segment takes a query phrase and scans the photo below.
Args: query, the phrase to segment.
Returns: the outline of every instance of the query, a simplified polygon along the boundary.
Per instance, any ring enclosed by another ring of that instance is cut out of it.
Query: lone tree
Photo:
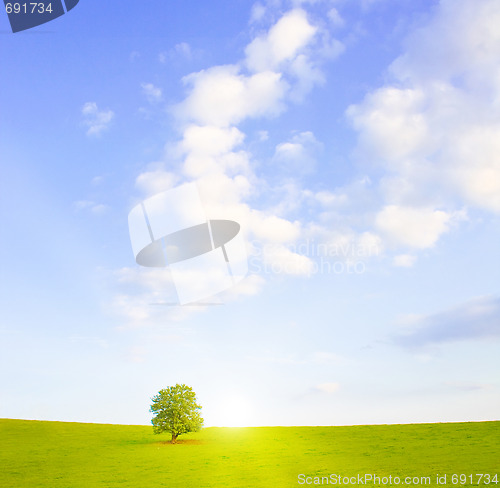
[[[177,385],[160,390],[158,394],[152,398],[153,402],[149,410],[156,414],[152,421],[154,434],[159,434],[163,432],[170,432],[172,436],[171,443],[175,443],[178,436],[184,433],[199,431],[203,425],[203,419],[198,411],[202,408],[197,403],[196,395],[192,388],[183,384]]]

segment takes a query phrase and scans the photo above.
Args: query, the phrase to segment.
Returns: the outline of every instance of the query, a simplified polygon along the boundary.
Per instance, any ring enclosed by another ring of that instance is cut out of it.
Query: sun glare
[[[229,396],[221,401],[218,412],[216,425],[223,427],[246,427],[255,425],[254,411],[251,405],[247,399],[241,396]]]

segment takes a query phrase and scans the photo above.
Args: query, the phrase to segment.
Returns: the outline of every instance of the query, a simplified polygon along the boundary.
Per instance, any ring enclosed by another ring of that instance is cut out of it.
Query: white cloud
[[[177,58],[183,58],[189,60],[193,57],[193,52],[190,45],[186,42],[182,42],[177,44],[171,49],[167,51],[163,51],[159,53],[158,58],[160,63],[164,64]]]
[[[158,87],[151,83],[141,83],[142,92],[150,103],[157,103],[163,100],[162,90]]]
[[[261,142],[267,141],[269,138],[269,132],[264,130],[261,130],[257,132],[258,140]]]
[[[147,196],[151,196],[157,193],[171,189],[175,184],[179,178],[174,173],[166,171],[161,168],[154,168],[154,164],[152,168],[138,175],[135,182],[136,187],[140,190]]]
[[[253,40],[245,49],[246,57],[239,64],[217,66],[186,76],[183,80],[188,87],[189,93],[185,100],[177,108],[176,113],[186,120],[203,125],[227,126],[236,124],[249,117],[276,116],[284,110],[286,100],[300,101],[313,86],[325,80],[319,65],[325,58],[339,55],[343,48],[342,44],[330,36],[328,32],[310,23],[304,10],[295,8],[285,14],[264,34]],[[246,74],[246,69],[250,69],[250,74]]]
[[[174,50],[179,54],[189,59],[192,55],[192,53],[190,45],[186,42],[182,42],[175,45]]]
[[[328,12],[327,16],[332,23],[334,27],[340,27],[344,26],[345,22],[344,20],[336,8],[331,8]]]
[[[377,234],[368,231],[357,233],[351,230],[334,230],[324,226],[311,225],[306,229],[305,233],[307,237],[305,249],[306,253],[312,256],[317,256],[338,261],[360,260],[378,256],[382,253],[383,245],[381,238]],[[298,248],[299,250],[304,248],[304,246]]]
[[[296,78],[296,83],[290,91],[290,98],[296,102],[301,102],[316,84],[323,84],[325,80],[322,70],[306,55],[300,55],[290,64],[289,73]]]
[[[92,136],[97,136],[107,129],[114,117],[114,112],[111,110],[99,110],[97,104],[94,102],[88,102],[83,105],[81,112],[83,116],[83,124],[88,127],[87,135]]]
[[[130,326],[138,325],[147,321],[151,318],[150,309],[147,305],[147,301],[141,300],[140,296],[134,295],[127,295],[117,294],[113,297],[113,301],[108,305],[115,314],[125,318]]]
[[[314,198],[322,205],[326,207],[341,205],[345,204],[348,200],[348,196],[344,193],[339,193],[339,194],[328,191],[320,191],[313,194]]]
[[[248,153],[239,149],[244,141],[244,134],[233,125],[249,117],[275,115],[284,109],[284,104],[289,84],[283,81],[283,74],[270,71],[262,71],[246,76],[238,65],[216,66],[191,75],[184,80],[192,87],[184,102],[177,107],[177,114],[191,123],[184,129],[183,138],[178,146],[179,154],[184,157],[183,172],[185,176],[196,179],[207,213],[212,218],[231,218],[241,223],[246,236],[251,239],[256,247],[292,242],[301,235],[300,223],[289,220],[275,213],[276,208],[262,211],[250,207],[245,200],[259,192],[259,181],[256,176]],[[295,135],[290,141],[277,148],[276,158],[283,162],[293,160],[294,164],[311,163],[312,155],[319,145],[311,132],[304,132]],[[278,270],[292,274],[309,274],[312,263],[307,258],[282,247],[266,253],[265,264],[270,265],[274,262]],[[281,27],[270,38],[276,43]],[[289,18],[297,20],[295,13]]]
[[[367,257],[378,256],[382,253],[383,245],[382,240],[379,235],[369,231],[365,231],[356,236],[355,243],[355,249],[358,257]]]
[[[164,51],[163,51],[158,54],[158,59],[160,63],[165,64],[168,60],[168,52]]]
[[[353,122],[354,126],[360,133],[360,142],[367,154],[374,154],[377,159],[371,163],[377,163],[379,159],[390,168],[395,165],[404,165],[410,156],[414,157],[426,152],[429,145],[429,132],[425,118],[421,112],[425,101],[423,91],[415,89],[402,89],[391,87],[387,87],[378,90],[367,96],[361,106],[352,106],[347,110],[347,114]]]
[[[240,169],[244,174],[248,166],[248,161],[246,153],[242,151],[240,152],[229,152],[216,157],[212,156],[207,156],[200,154],[189,154],[186,158],[183,171],[186,176],[198,179],[207,176],[212,176],[211,179],[217,188],[224,184],[224,177],[227,182],[228,175],[223,174],[223,169],[229,174],[237,174]],[[248,187],[246,178],[242,175],[232,180],[241,183],[245,182],[244,186]],[[218,183],[213,176],[218,174],[221,179]]]
[[[368,94],[361,104],[350,107],[347,112],[359,134],[359,153],[368,162],[382,166],[389,172],[383,179],[382,189],[388,203],[429,205],[437,207],[440,202],[460,199],[462,203],[498,213],[500,209],[500,33],[497,27],[500,23],[500,3],[495,0],[442,0],[436,9],[435,14],[426,24],[412,33],[406,43],[406,51],[391,65],[392,82]]]
[[[112,272],[113,279],[115,284],[115,293],[110,303],[105,304],[113,313],[125,320],[124,328],[135,327],[156,326],[181,321],[204,307],[177,307],[177,297],[174,283],[168,268],[125,267]]]
[[[208,215],[210,215],[214,218],[230,218],[232,217],[239,222],[247,222],[251,211],[247,204],[242,203],[242,200],[250,194],[253,189],[251,184],[247,178],[243,175],[229,176],[221,172],[215,172],[210,174],[205,174],[197,180],[198,186],[203,203]]]
[[[107,308],[112,311],[115,315],[123,319],[123,324],[116,328],[122,329],[153,327],[164,327],[166,322],[171,329],[173,323],[181,322],[193,314],[201,311],[204,307],[181,307],[176,305],[176,298],[171,298],[165,301],[163,296],[156,296],[146,293],[134,293],[116,294],[111,303],[106,304]],[[177,341],[190,332],[184,329],[174,334],[170,335],[170,339]]]
[[[261,21],[264,17],[266,13],[266,7],[259,2],[256,2],[252,7],[250,19],[250,23],[253,23]]]
[[[264,265],[262,270],[264,273],[275,274],[281,274],[303,276],[310,276],[313,272],[314,268],[314,264],[312,260],[306,256],[294,252],[282,245],[273,245],[275,246],[264,247],[263,261]]]
[[[178,108],[177,113],[182,117],[203,125],[214,125],[223,127],[237,123],[248,117],[271,116],[279,114],[284,108],[283,101],[287,88],[287,83],[282,80],[281,74],[269,71],[260,72],[250,76],[246,76],[240,73],[239,67],[232,65],[215,67],[192,74],[183,79],[184,83],[191,87],[190,93],[184,101]]]
[[[304,147],[301,143],[295,142],[288,142],[284,143],[281,143],[276,146],[275,155],[275,159],[288,161],[292,160],[302,159],[304,152]]]
[[[449,146],[445,152],[451,164],[445,170],[450,182],[454,184],[466,201],[475,206],[495,212],[500,213],[500,119],[498,124],[479,124],[466,130],[460,131],[453,145]]]
[[[300,235],[301,231],[299,222],[292,222],[274,215],[267,215],[258,211],[252,211],[249,217],[251,227],[253,231],[253,235],[258,239],[265,243],[269,242],[274,243],[284,243],[296,241]]]
[[[237,284],[233,287],[227,290],[225,294],[225,298],[229,300],[234,300],[241,296],[251,296],[255,295],[261,291],[264,287],[266,282],[264,278],[256,274],[252,274]]]
[[[206,282],[206,273],[186,272],[175,274],[175,281],[168,267],[163,268],[125,267],[112,272],[117,292],[108,306],[114,314],[123,318],[127,327],[164,326],[172,322],[179,322],[196,313],[203,311],[206,307],[214,304],[237,300],[240,296],[251,296],[261,291],[266,281],[261,276],[253,275],[217,295],[194,303],[187,307],[178,305],[177,290],[182,289],[188,289],[193,292],[201,282]],[[183,336],[188,331],[181,331]]]
[[[402,255],[398,255],[393,258],[393,262],[394,266],[399,267],[412,267],[415,263],[417,259],[417,257],[413,255],[405,254],[400,254]]]
[[[80,200],[73,203],[76,210],[88,210],[95,214],[101,214],[105,212],[109,208],[107,205],[94,202],[90,200]]]
[[[285,14],[269,31],[266,35],[254,39],[246,48],[246,62],[249,69],[256,72],[260,72],[270,70],[275,70],[282,62],[292,60],[311,40],[317,31],[317,28],[311,25],[308,21],[306,13],[300,9],[295,9]]]
[[[294,135],[289,141],[278,144],[275,149],[274,160],[282,164],[283,167],[297,174],[306,173],[312,171],[315,165],[317,154],[321,146],[314,136],[313,132],[305,131]]]
[[[436,243],[440,236],[448,230],[451,217],[451,215],[443,211],[426,208],[403,207],[394,205],[389,205],[385,207],[376,215],[375,222],[377,229],[381,232],[393,243],[421,249],[431,247]]]
[[[260,194],[278,193],[260,180],[250,154],[244,149],[245,135],[236,125],[250,118],[277,116],[284,111],[289,101],[297,101],[314,85],[324,80],[319,65],[333,53],[338,54],[339,42],[331,38],[326,31],[310,23],[305,12],[297,8],[286,13],[264,33],[248,45],[245,58],[236,64],[216,66],[183,77],[188,92],[183,101],[173,108],[183,136],[171,152],[176,165],[176,174],[181,175],[180,181],[175,181],[173,174],[165,169],[166,165],[152,166],[137,177],[136,186],[148,195],[168,189],[184,180],[195,180],[208,218],[215,219],[226,218],[240,223],[242,232],[267,270],[294,275],[310,275],[314,264],[308,257],[294,252],[288,246],[303,236],[303,228],[298,220],[287,218],[287,212],[292,207],[285,205],[263,205],[262,209],[255,208],[247,202]],[[312,167],[320,145],[311,132],[298,133],[276,148],[275,160],[284,166]],[[264,279],[249,278],[233,289],[240,294],[255,293],[263,287]],[[153,101],[161,99],[161,93],[152,84],[143,84],[144,93]],[[267,7],[254,7],[255,16],[252,21],[264,20]],[[179,45],[177,51],[189,54],[190,50]],[[166,62],[168,53],[161,53],[159,61]],[[196,283],[196,278],[187,276],[188,281]]]
[[[182,142],[183,149],[187,152],[195,153],[199,152],[208,155],[217,155],[230,151],[236,146],[240,145],[244,139],[244,134],[236,128],[232,127],[228,129],[215,126],[189,126],[184,133],[184,138]]]
[[[130,285],[138,286],[147,290],[154,290],[160,288],[168,288],[172,286],[173,282],[169,272],[162,268],[132,268],[124,267],[115,271],[115,275],[119,283]]]
[[[438,80],[450,80],[457,75],[465,77],[470,89],[474,90],[480,86],[498,94],[500,45],[500,34],[498,28],[500,20],[500,6],[496,0],[441,0],[434,16],[427,24],[414,31],[406,41],[407,48],[405,53],[393,64],[392,69],[398,78],[422,84],[426,82]]]

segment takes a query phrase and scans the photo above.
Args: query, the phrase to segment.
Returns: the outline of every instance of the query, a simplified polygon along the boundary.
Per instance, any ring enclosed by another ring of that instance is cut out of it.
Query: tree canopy
[[[169,432],[172,436],[171,442],[175,443],[178,436],[184,433],[199,431],[203,425],[203,419],[200,414],[201,407],[197,402],[196,395],[192,388],[184,384],[175,384],[177,385],[160,390],[158,394],[152,398],[152,402],[150,411],[156,414],[152,421],[154,434],[159,434],[163,432]]]

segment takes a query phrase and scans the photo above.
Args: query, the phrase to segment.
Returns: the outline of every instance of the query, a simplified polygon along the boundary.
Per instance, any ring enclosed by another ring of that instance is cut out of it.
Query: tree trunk
[[[174,444],[176,443],[177,435],[177,434],[172,433],[171,443]]]

